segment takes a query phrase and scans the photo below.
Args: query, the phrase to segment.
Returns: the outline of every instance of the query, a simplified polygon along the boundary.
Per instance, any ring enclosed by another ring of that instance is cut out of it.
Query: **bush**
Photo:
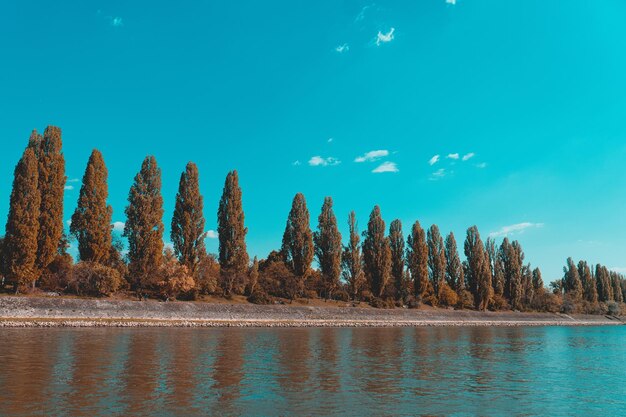
[[[467,290],[463,290],[459,298],[459,307],[460,307],[464,309],[471,309],[475,308],[475,301],[474,296],[471,292]]]
[[[572,314],[581,312],[582,308],[580,301],[574,299],[566,294],[563,298],[561,309],[561,312],[565,314]]]
[[[207,254],[202,258],[197,266],[193,277],[196,283],[198,291],[203,294],[213,294],[219,291],[218,285],[220,274],[220,268],[219,264],[213,255]]]
[[[410,295],[405,298],[405,303],[409,309],[419,309],[422,303],[421,297],[417,296],[417,297]]]
[[[336,290],[333,294],[333,299],[339,301],[345,302],[349,302],[350,300],[350,296],[348,292],[345,288],[341,287]]]
[[[157,274],[156,281],[156,286],[160,297],[166,300],[177,298],[181,294],[185,294],[195,289],[195,281],[191,276],[186,266],[180,264],[172,252],[168,250],[165,255],[163,263]]]
[[[430,305],[434,307],[436,307],[439,305],[439,301],[437,297],[433,294],[431,293],[429,293],[424,296],[423,300],[422,300],[424,304]]]
[[[621,308],[619,303],[612,301],[611,301],[607,303],[608,313],[609,315],[618,316],[621,314]]]
[[[391,309],[395,307],[394,302],[391,298],[386,300],[376,297],[375,296],[370,303],[371,306],[375,308],[386,309]]]
[[[454,306],[458,304],[458,300],[459,298],[457,294],[448,284],[444,283],[441,287],[439,293],[439,301],[441,305],[446,306]]]
[[[57,255],[53,261],[42,275],[40,281],[40,288],[46,291],[64,292],[67,288],[70,281],[73,265],[73,259],[68,253],[63,255]]]
[[[97,263],[89,262],[79,262],[72,270],[71,277],[67,288],[72,292],[78,295],[103,296],[109,296],[118,290],[122,283],[122,278],[117,270]]]
[[[273,304],[273,298],[270,296],[265,292],[261,290],[255,290],[247,299],[247,301],[254,304],[262,305],[266,305]]]
[[[506,299],[502,296],[497,294],[494,294],[489,303],[489,310],[494,311],[499,311],[506,310],[510,309],[510,306]]]
[[[560,296],[548,291],[545,291],[540,294],[534,297],[533,306],[535,310],[540,311],[555,313],[560,312],[563,302]]]

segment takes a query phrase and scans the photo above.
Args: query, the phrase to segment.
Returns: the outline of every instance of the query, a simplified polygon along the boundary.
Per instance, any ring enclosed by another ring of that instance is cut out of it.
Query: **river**
[[[626,326],[609,327],[504,327],[283,329],[87,328],[23,329],[2,329],[0,336],[0,415],[7,416],[106,416],[303,415],[551,415],[626,415]]]

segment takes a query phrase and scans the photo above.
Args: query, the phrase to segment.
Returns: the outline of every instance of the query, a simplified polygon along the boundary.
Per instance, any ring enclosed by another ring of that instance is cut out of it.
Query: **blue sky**
[[[314,225],[325,195],[334,197],[336,213],[345,234],[348,211],[355,209],[362,229],[374,204],[380,204],[385,221],[401,218],[406,233],[416,218],[424,225],[438,224],[443,232],[454,231],[461,246],[467,226],[477,224],[484,238],[490,234],[520,239],[530,263],[543,268],[545,281],[557,278],[568,255],[626,270],[626,55],[626,3],[619,0],[597,2],[538,0],[492,1],[469,0],[373,1],[184,2],[180,4],[140,1],[89,1],[59,4],[32,1],[0,2],[0,219],[6,219],[13,170],[32,129],[54,124],[62,127],[68,179],[81,179],[91,149],[101,149],[110,171],[110,197],[115,221],[123,222],[128,190],[144,156],[154,154],[163,170],[167,236],[179,177],[189,159],[199,164],[208,229],[215,229],[217,205],[227,171],[238,169],[243,190],[250,253],[261,256],[278,247],[293,194],[305,193]],[[66,219],[72,214],[81,184],[74,182],[66,192]],[[217,239],[208,239],[208,250],[217,251]]]

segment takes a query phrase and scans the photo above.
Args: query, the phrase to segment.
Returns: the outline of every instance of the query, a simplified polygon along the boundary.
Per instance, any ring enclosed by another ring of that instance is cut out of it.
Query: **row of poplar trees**
[[[571,257],[567,259],[567,264],[564,268],[564,274],[563,279],[549,283],[554,292],[566,295],[574,302],[584,301],[594,305],[600,302],[606,303],[612,301],[620,303],[626,301],[626,281],[622,275],[600,264],[590,266],[587,261],[581,260],[576,264]]]
[[[4,282],[13,284],[16,289],[34,286],[57,257],[65,255],[68,245],[64,232],[63,209],[64,190],[66,182],[64,157],[62,151],[61,129],[49,125],[42,136],[34,131],[15,171],[5,236],[2,241],[2,274]],[[154,157],[147,156],[131,187],[125,212],[127,219],[123,235],[128,239],[126,277],[134,289],[140,290],[147,287],[164,262],[164,250],[163,199],[161,193],[161,172]],[[112,267],[121,262],[120,247],[113,243],[112,208],[108,203],[108,172],[101,153],[94,149],[89,159],[82,181],[77,207],[71,218],[70,233],[77,241],[80,261]],[[199,176],[197,166],[190,162],[181,176],[171,228],[171,237],[174,252],[180,263],[191,276],[208,256],[204,245],[205,229],[203,199],[199,189]],[[237,171],[232,171],[227,176],[218,211],[219,261],[225,294],[232,291],[234,283],[248,272],[249,260],[245,240],[246,230]]]

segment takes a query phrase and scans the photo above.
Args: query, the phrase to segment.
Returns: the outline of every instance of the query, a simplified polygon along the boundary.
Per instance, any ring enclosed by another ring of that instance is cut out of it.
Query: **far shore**
[[[427,307],[419,309],[393,309],[387,310],[352,306],[343,302],[327,305],[272,305],[268,306],[238,303],[178,302],[136,301],[104,299],[87,299],[55,297],[2,296],[0,300],[0,327],[225,327],[407,327],[430,326],[582,326],[621,325],[625,323],[620,317],[599,315],[573,315],[546,313],[500,312],[482,312],[466,310],[452,310]]]

